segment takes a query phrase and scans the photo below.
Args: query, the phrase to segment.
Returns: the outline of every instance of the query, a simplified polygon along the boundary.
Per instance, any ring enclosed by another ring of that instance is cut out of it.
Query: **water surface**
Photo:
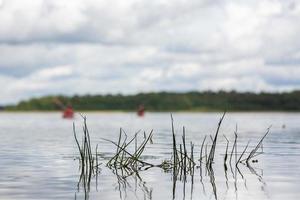
[[[259,200],[270,199],[278,200],[284,199],[295,200],[300,198],[300,122],[300,113],[228,113],[221,127],[215,163],[213,164],[215,185],[211,182],[211,177],[203,170],[201,178],[199,169],[195,169],[195,176],[188,176],[186,182],[178,179],[174,185],[174,180],[171,172],[165,172],[159,168],[153,168],[128,177],[121,183],[111,170],[104,166],[107,160],[115,151],[115,146],[101,139],[106,138],[117,141],[120,126],[130,135],[140,129],[148,134],[153,128],[154,134],[153,138],[154,144],[149,145],[143,158],[150,162],[158,164],[164,160],[171,158],[172,146],[171,122],[169,113],[146,113],[145,118],[139,118],[133,113],[86,113],[93,148],[98,143],[101,156],[101,171],[98,175],[98,179],[93,177],[88,195],[78,181],[80,173],[77,157],[78,153],[73,136],[72,125],[74,120],[79,136],[81,132],[82,120],[79,115],[73,120],[63,120],[60,113],[9,113],[1,112],[0,117],[0,137],[1,141],[0,152],[0,198],[5,200],[30,199],[167,199],[255,199]],[[181,136],[183,126],[185,126],[187,141],[192,141],[195,145],[196,158],[199,158],[200,145],[205,135],[214,135],[221,113],[173,113],[175,128],[179,140]],[[229,169],[226,174],[223,165],[223,154],[226,143],[223,134],[232,142],[234,138],[233,132],[238,124],[238,144],[240,152],[250,139],[250,148],[254,147],[270,125],[272,125],[270,133],[264,141],[264,154],[258,157],[259,163],[251,163],[252,169],[240,164],[240,173],[235,176]]]

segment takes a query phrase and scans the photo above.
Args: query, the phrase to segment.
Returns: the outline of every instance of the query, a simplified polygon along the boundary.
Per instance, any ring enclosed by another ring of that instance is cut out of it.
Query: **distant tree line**
[[[115,95],[84,95],[80,96],[76,95],[71,97],[67,96],[49,96],[38,98],[34,98],[26,101],[22,101],[16,105],[13,105],[4,107],[5,110],[15,110],[26,111],[39,110],[44,111],[59,110],[63,108],[57,105],[53,99],[59,100],[63,105],[71,105],[76,110],[113,110],[132,111],[136,110],[139,105],[143,104],[148,111],[224,111],[222,110],[235,111],[300,111],[300,91],[295,91],[287,93],[251,93],[249,92],[241,93],[233,91],[231,92],[226,92],[222,91],[216,92],[206,91],[208,92],[195,92],[177,93],[169,92],[147,93],[142,93],[134,95],[123,95],[119,94]]]

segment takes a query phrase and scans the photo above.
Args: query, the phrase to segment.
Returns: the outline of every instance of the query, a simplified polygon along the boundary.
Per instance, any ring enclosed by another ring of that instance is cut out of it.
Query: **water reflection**
[[[75,192],[75,199],[77,199],[77,194],[80,193],[80,194],[83,193],[83,198],[84,200],[88,200],[89,198],[89,194],[91,189],[92,179],[96,180],[95,181],[95,185],[94,186],[97,192],[98,192],[98,182],[99,176],[101,172],[101,168],[99,166],[92,171],[80,170],[80,174],[79,179],[77,185],[77,192]]]
[[[183,199],[185,199],[186,195],[186,184],[190,184],[190,197],[192,200],[194,188],[194,166],[191,171],[188,173],[189,172],[184,172],[184,170],[182,169],[179,171],[174,170],[172,174],[172,182],[173,180],[172,189],[172,199],[176,199],[176,190],[178,189],[177,186],[177,181],[179,181],[181,182],[183,186],[182,187],[182,191]]]
[[[121,172],[121,174],[118,173],[118,169],[117,171],[113,171],[113,174],[116,176],[117,180],[117,187],[114,188],[117,190],[118,190],[120,199],[123,200],[127,198],[127,195],[128,191],[132,191],[137,199],[151,200],[152,198],[152,188],[150,188],[148,187],[146,182],[144,181],[143,180],[138,171],[136,171],[133,173],[128,174],[124,176],[124,172]],[[143,194],[143,197],[141,197],[137,196],[141,193]],[[132,181],[134,184],[134,188],[131,184]],[[126,171],[125,174],[127,173]]]

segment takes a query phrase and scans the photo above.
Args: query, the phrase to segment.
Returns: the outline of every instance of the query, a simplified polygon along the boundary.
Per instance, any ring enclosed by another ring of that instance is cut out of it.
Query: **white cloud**
[[[73,70],[72,67],[67,65],[68,66],[57,66],[40,70],[30,75],[30,78],[36,80],[50,80],[55,78],[59,78],[72,75]]]
[[[2,3],[0,15],[0,26],[2,27],[0,33],[0,39],[4,42],[25,41],[31,41],[54,38],[63,34],[67,34],[77,30],[85,22],[85,16],[80,9],[84,9],[84,2],[79,0],[75,0],[71,3],[68,1],[60,0],[48,1],[38,0],[30,1],[8,0],[3,0]]]
[[[144,91],[175,90],[174,91],[218,89],[246,91],[279,91],[300,89],[300,82],[298,76],[300,68],[300,41],[297,37],[300,33],[300,4],[293,0],[282,1],[278,0],[231,1],[185,0],[144,1],[134,0],[127,1],[119,0],[108,1],[88,0],[76,0],[71,2],[67,0],[30,0],[26,1],[10,0],[1,0],[0,5],[0,83],[5,84],[1,96],[0,103],[16,102],[21,99],[48,94],[125,93],[132,93]]]

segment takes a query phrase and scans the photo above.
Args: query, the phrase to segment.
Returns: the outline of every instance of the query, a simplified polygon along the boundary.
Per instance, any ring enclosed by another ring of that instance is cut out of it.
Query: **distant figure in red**
[[[69,104],[65,109],[63,114],[63,118],[69,118],[70,119],[74,117],[74,113],[73,109]]]
[[[144,105],[140,105],[138,109],[137,114],[139,117],[143,117],[144,115],[145,109]]]

